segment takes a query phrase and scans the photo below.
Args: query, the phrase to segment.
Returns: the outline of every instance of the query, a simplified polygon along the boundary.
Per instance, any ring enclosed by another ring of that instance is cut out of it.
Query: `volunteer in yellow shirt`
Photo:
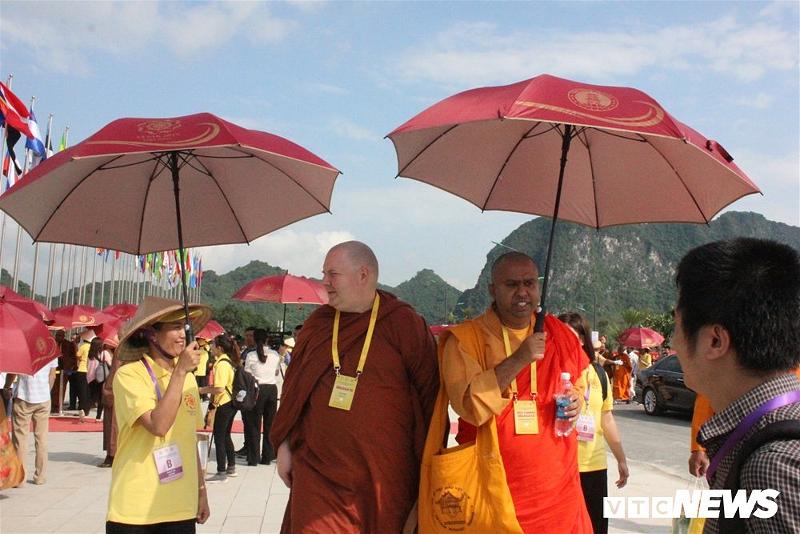
[[[583,494],[595,534],[606,534],[608,530],[608,519],[603,517],[603,498],[608,496],[607,477],[606,442],[618,464],[619,478],[615,483],[618,488],[625,486],[629,475],[626,459],[617,427],[612,413],[613,397],[610,384],[606,383],[606,393],[604,398],[602,379],[608,377],[599,365],[591,364],[582,371],[583,382],[587,385],[584,395],[585,404],[577,423],[576,428],[578,443],[578,463]],[[573,312],[560,315],[559,319],[568,324],[577,335],[590,362],[596,362],[594,350],[602,347],[600,341],[592,343],[590,323],[578,313]]]
[[[90,329],[86,329],[81,336],[81,341],[76,351],[77,368],[70,378],[70,388],[75,388],[77,396],[80,422],[84,423],[84,416],[88,416],[90,411],[91,405],[89,398],[87,373],[88,369],[88,363],[91,341],[95,337],[94,332]]]
[[[186,344],[183,306],[180,302],[148,296],[122,334],[116,356],[123,364],[116,373],[113,385],[115,414],[119,431],[116,455],[113,465],[106,528],[106,532],[112,534],[130,532],[132,526],[142,527],[135,532],[195,533],[196,523],[203,523],[210,517],[204,481],[200,472],[197,451],[196,429],[203,426],[197,383],[191,371],[199,364],[200,354],[196,343]],[[189,308],[189,321],[195,331],[205,325],[211,314],[206,306],[192,304]]]
[[[235,451],[231,436],[232,425],[237,410],[231,403],[235,370],[240,366],[241,360],[238,345],[224,334],[215,338],[213,350],[215,357],[215,362],[213,368],[213,386],[211,390],[214,394],[212,401],[215,409],[213,433],[216,452],[217,470],[217,475],[208,480],[212,482],[223,482],[227,476],[237,476],[235,465]]]

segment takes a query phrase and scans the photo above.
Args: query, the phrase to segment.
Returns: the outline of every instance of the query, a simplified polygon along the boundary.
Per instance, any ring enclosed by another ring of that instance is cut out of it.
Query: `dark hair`
[[[244,332],[253,331],[253,333],[256,329],[257,331],[257,327],[253,326],[248,326],[250,327],[245,328]]]
[[[595,356],[593,348],[593,343],[591,337],[591,328],[588,322],[583,316],[576,312],[567,312],[558,316],[558,319],[572,327],[577,333],[581,341],[582,347],[590,362],[595,361]]]
[[[792,370],[800,364],[800,254],[791,247],[773,241],[749,238],[738,238],[733,240],[713,242],[696,248],[687,253],[678,265],[675,278],[678,291],[677,309],[681,315],[681,326],[691,346],[695,346],[700,328],[709,325],[718,324],[727,330],[740,365],[749,370],[763,372]]]
[[[235,340],[225,334],[223,334],[216,337],[214,343],[229,357],[235,368],[241,365],[241,359],[239,347]]]
[[[99,355],[102,351],[103,347],[103,342],[100,337],[96,337],[91,340],[90,345],[88,356],[89,359],[99,359]]]
[[[254,337],[255,349],[257,353],[259,359],[261,363],[265,363],[267,359],[267,356],[264,350],[264,346],[267,342],[268,338],[268,332],[264,329],[259,328],[254,330]]]

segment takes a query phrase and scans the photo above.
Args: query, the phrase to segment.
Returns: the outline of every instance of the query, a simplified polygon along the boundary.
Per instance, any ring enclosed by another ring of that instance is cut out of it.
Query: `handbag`
[[[110,366],[102,358],[98,364],[94,374],[95,378],[95,381],[99,383],[103,383],[107,378],[110,372]]]
[[[475,441],[449,448],[440,449],[449,428],[448,413],[448,398],[443,380],[440,380],[440,387],[426,439],[422,460],[418,506],[418,530],[420,534],[442,534],[454,532],[476,533],[498,532],[513,534],[522,534],[508,486],[504,467],[500,453],[495,418],[478,427]],[[440,349],[439,362],[441,368],[442,353]],[[463,332],[468,331],[475,336],[468,326]]]

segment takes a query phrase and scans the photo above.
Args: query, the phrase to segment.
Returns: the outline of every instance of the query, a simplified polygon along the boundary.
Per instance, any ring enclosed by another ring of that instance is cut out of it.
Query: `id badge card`
[[[524,434],[538,434],[538,420],[536,403],[532,400],[516,400],[513,404],[514,417],[515,423],[515,433],[519,435]]]
[[[580,441],[590,442],[594,440],[595,432],[595,427],[594,416],[587,414],[581,414],[578,419],[576,427],[577,433],[577,439]]]
[[[178,444],[171,444],[154,450],[153,452],[160,483],[165,484],[183,477],[183,466]]]
[[[352,402],[357,384],[357,378],[348,376],[339,373],[336,377],[331,396],[329,402],[329,406],[335,408],[347,411],[351,409]]]

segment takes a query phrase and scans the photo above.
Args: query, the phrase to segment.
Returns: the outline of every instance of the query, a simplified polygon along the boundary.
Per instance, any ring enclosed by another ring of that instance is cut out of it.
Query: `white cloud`
[[[343,117],[338,117],[330,120],[330,127],[337,135],[359,141],[380,141],[382,137],[381,135],[369,129],[359,125],[352,121]]]
[[[767,215],[768,219],[796,226],[800,225],[800,152],[795,151],[783,154],[769,154],[736,148],[736,162],[740,167],[762,191],[763,195],[751,195],[732,204],[727,210],[748,211],[753,211]]]
[[[602,80],[636,73],[648,68],[709,69],[746,81],[759,79],[769,72],[789,70],[797,66],[796,34],[774,24],[760,21],[743,23],[728,15],[720,20],[700,24],[665,27],[659,30],[644,29],[627,32],[616,31],[575,33],[558,30],[510,33],[490,23],[458,23],[434,37],[406,50],[394,64],[392,69],[408,80],[430,81],[447,86],[472,86],[523,79],[534,72],[554,72],[566,77],[579,76]]]
[[[748,107],[760,110],[768,109],[774,101],[774,97],[764,92],[760,92],[752,97],[742,97],[731,100],[734,104],[739,106]]]
[[[287,269],[293,274],[317,277],[321,276],[322,264],[326,253],[335,244],[354,239],[352,234],[344,230],[315,232],[299,231],[291,229],[283,229],[258,239],[249,245],[228,245],[199,248],[202,255],[204,269],[215,270],[218,274],[223,274],[237,267],[244,265],[253,260],[258,260]]]
[[[37,2],[34,10],[29,2],[4,2],[0,19],[3,46],[18,42],[31,50],[38,66],[55,72],[87,74],[91,71],[90,58],[100,52],[118,55],[131,54],[147,48],[165,49],[182,58],[202,58],[201,53],[218,47],[241,36],[254,44],[268,44],[284,40],[296,27],[295,22],[272,16],[266,3],[240,2],[179,4],[168,2]]]

